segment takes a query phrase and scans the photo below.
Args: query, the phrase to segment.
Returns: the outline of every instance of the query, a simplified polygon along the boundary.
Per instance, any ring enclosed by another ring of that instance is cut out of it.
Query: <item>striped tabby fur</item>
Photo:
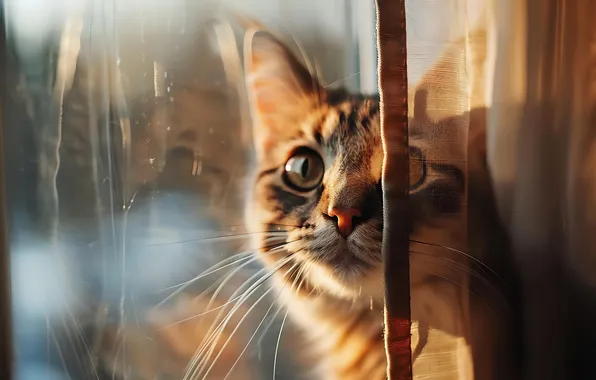
[[[380,380],[385,378],[385,355],[382,337],[383,264],[381,254],[381,244],[383,224],[381,181],[383,154],[380,131],[379,103],[376,97],[349,93],[343,90],[325,88],[297,58],[275,37],[264,31],[248,33],[245,48],[247,84],[254,122],[253,134],[258,168],[246,214],[248,226],[260,224],[264,230],[286,231],[286,244],[283,250],[261,252],[261,260],[276,272],[273,282],[282,294],[280,298],[287,308],[290,316],[303,330],[312,343],[307,354],[317,361],[316,374],[308,377],[335,380],[365,379]],[[465,180],[461,171],[452,166],[427,163],[425,159],[425,138],[414,129],[410,135],[411,157],[411,197],[413,208],[412,226],[414,233],[423,226],[438,224],[444,215],[453,215],[458,212],[465,186]],[[342,235],[340,231],[343,218],[331,210],[356,210],[357,214]],[[422,281],[424,277],[416,274],[417,263],[415,257],[412,262],[413,282]],[[299,177],[297,182],[316,186],[298,187],[288,176]],[[303,162],[298,171],[293,171],[292,162]],[[323,167],[320,181],[316,175],[321,162]],[[258,246],[265,246],[264,241],[259,241]]]

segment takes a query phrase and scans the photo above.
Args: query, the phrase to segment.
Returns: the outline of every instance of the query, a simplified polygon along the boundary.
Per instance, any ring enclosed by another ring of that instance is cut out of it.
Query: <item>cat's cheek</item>
[[[284,248],[287,252],[292,254],[294,260],[303,261],[307,260],[309,258],[304,256],[304,252],[301,242],[299,238],[300,234],[290,234],[286,240],[287,242]]]

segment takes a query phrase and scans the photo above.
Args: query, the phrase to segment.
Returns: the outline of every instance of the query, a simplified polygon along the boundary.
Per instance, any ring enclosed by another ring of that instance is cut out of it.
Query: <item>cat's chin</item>
[[[310,265],[307,274],[311,283],[319,289],[336,297],[350,300],[359,299],[368,299],[372,298],[382,302],[384,285],[383,280],[383,268],[380,263],[377,267],[370,267],[365,270],[353,271],[355,270],[347,270],[343,271],[337,267],[332,270],[328,267],[324,265]]]

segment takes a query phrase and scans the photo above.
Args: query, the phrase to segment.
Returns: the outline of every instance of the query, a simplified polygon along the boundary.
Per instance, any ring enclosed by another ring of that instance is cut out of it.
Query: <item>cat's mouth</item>
[[[381,256],[382,234],[382,226],[380,221],[369,221],[358,226],[347,239],[340,235],[334,225],[321,223],[309,225],[288,235],[286,249],[291,255],[291,260],[299,270],[300,276],[314,287],[331,293],[337,296],[352,298],[365,294],[376,295],[377,290],[382,288],[382,270],[383,266]]]
[[[341,236],[331,229],[325,229],[318,231],[313,235],[305,248],[309,257],[330,271],[335,275],[341,277],[360,277],[379,265],[381,261],[381,233],[375,228],[370,227],[368,228],[358,228],[346,239]]]
[[[363,294],[375,294],[376,289],[382,289],[381,285],[377,284],[375,280],[382,277],[377,275],[382,268],[382,262],[374,258],[373,252],[364,251],[359,247],[342,238],[338,238],[330,245],[323,249],[312,249],[304,250],[295,258],[305,264],[303,273],[314,288],[319,289],[341,298],[353,299],[358,298]]]
[[[326,260],[326,264],[335,272],[341,274],[350,273],[359,274],[363,274],[367,271],[374,267],[372,264],[367,262],[360,258],[353,252],[348,248],[339,254],[330,255]]]

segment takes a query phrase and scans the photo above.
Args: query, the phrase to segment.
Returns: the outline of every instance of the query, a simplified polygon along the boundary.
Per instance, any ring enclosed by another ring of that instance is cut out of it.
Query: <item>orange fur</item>
[[[381,142],[378,103],[375,98],[323,88],[287,48],[268,32],[250,31],[246,41],[246,74],[254,121],[254,138],[259,172],[247,210],[247,221],[287,231],[287,243],[284,250],[275,256],[263,251],[262,260],[270,269],[279,264],[282,257],[290,259],[274,277],[273,284],[282,291],[281,301],[312,343],[310,352],[319,362],[316,378],[335,380],[385,379],[385,355],[382,337],[383,264],[381,259],[382,211],[380,183],[383,154]],[[411,190],[416,209],[415,233],[423,225],[426,233],[441,233],[439,218],[445,214],[455,215],[458,211],[436,203],[432,187],[441,184],[442,195],[451,195],[456,204],[446,206],[460,208],[459,201],[464,192],[463,174],[454,167],[429,164],[417,157],[411,158],[412,186],[421,178],[424,182]],[[296,151],[305,148],[313,151],[324,160],[324,174],[320,184],[315,190],[303,191],[294,189],[283,180],[284,164]],[[335,231],[333,219],[326,215],[329,207],[355,207],[367,214],[349,237],[343,238]],[[421,283],[429,278],[446,272],[450,268],[421,257],[412,261],[413,283]],[[410,146],[418,149],[422,158],[428,151],[426,140],[417,138],[417,126],[414,122]],[[298,265],[289,276],[284,272],[293,265]]]

